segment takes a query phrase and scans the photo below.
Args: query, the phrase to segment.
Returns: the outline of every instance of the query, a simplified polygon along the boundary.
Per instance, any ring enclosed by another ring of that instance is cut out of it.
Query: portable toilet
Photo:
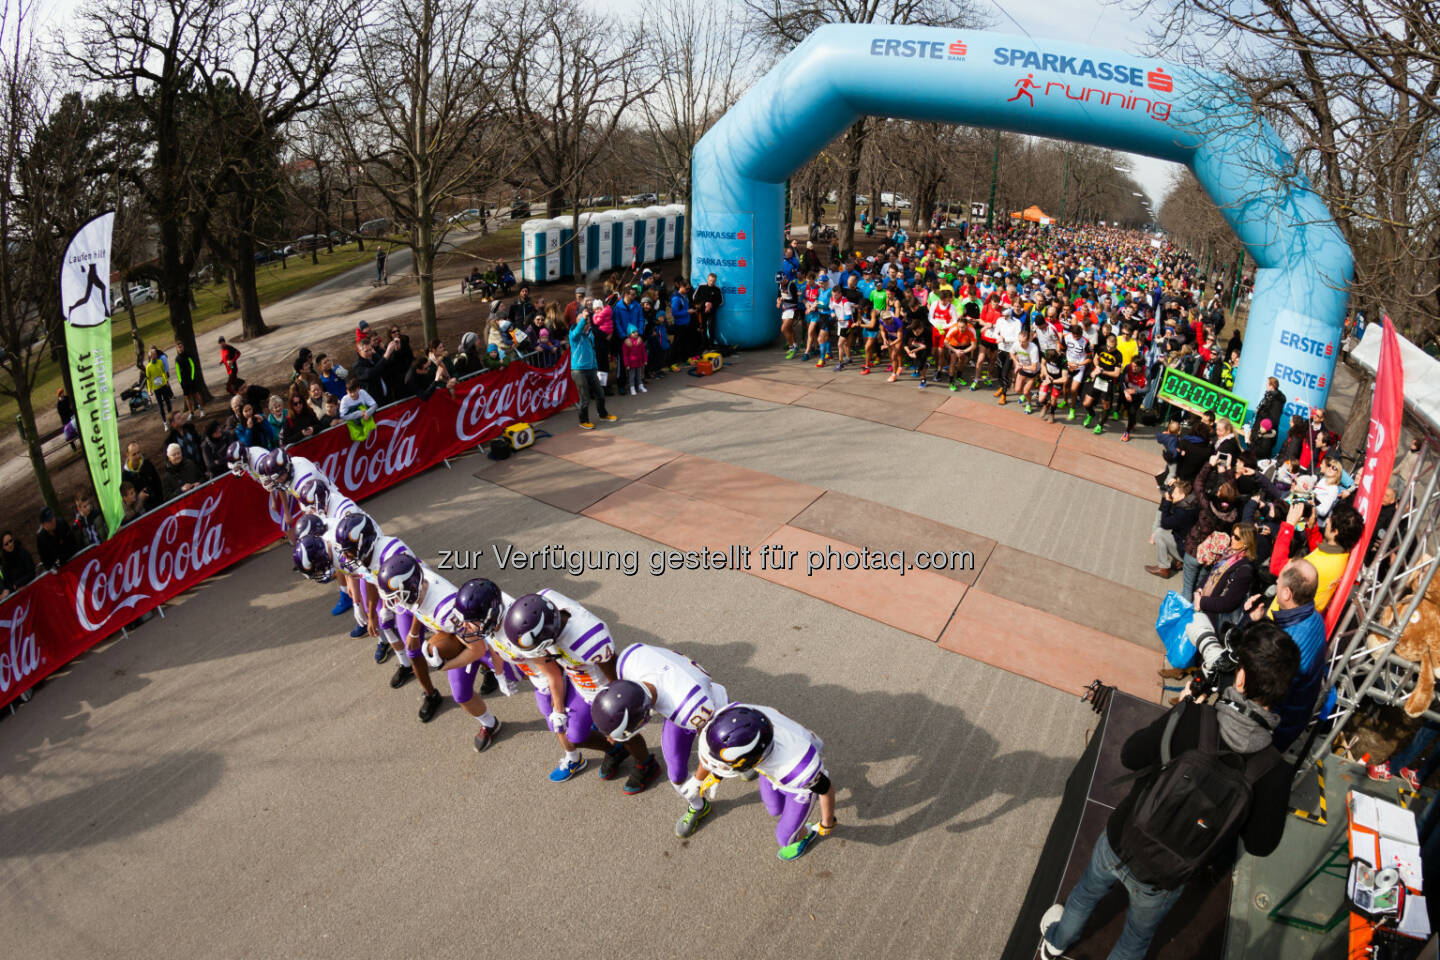
[[[594,216],[589,213],[582,213],[579,217],[577,227],[575,231],[575,240],[578,250],[578,279],[594,269],[592,262],[595,255],[594,229],[592,221]]]
[[[643,238],[637,239],[640,246],[640,257],[644,262],[651,263],[663,258],[663,243],[661,234],[662,228],[663,208],[659,206],[652,206],[641,209],[636,222],[643,225]]]
[[[556,275],[549,279],[561,279],[573,276],[573,252],[572,248],[576,243],[574,220],[573,216],[566,215],[555,218],[554,222],[559,232],[559,238],[556,250]]]
[[[635,260],[638,255],[637,219],[636,212],[633,208],[616,211],[619,215],[616,233],[618,244],[615,254],[614,267],[619,268],[628,268]]]
[[[686,234],[687,226],[685,214],[685,208],[684,204],[677,204],[672,206],[675,212],[674,217],[676,234],[675,247],[675,255],[680,257]]]
[[[522,224],[521,271],[522,280],[533,283],[542,281],[545,273],[545,260],[547,252],[547,240],[546,229],[552,221],[542,218],[528,220]]]
[[[614,240],[614,231],[617,225],[617,218],[614,211],[603,211],[589,216],[594,239],[590,264],[587,270],[610,270],[615,266],[614,255],[616,247]]]
[[[678,230],[678,222],[683,206],[673,204],[662,207],[662,251],[660,255],[661,259],[672,259],[678,257],[680,252],[680,234]]]

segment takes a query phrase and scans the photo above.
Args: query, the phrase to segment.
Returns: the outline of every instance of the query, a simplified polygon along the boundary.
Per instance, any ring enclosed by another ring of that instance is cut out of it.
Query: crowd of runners
[[[1107,418],[1125,422],[1122,440],[1128,441],[1142,413],[1156,409],[1159,372],[1171,365],[1229,388],[1241,346],[1238,332],[1219,344],[1226,317],[1214,282],[1192,258],[1145,233],[1108,227],[1050,227],[991,232],[979,230],[896,238],[870,256],[832,254],[823,262],[812,244],[788,247],[777,278],[785,358],[886,376],[890,383],[907,377],[924,387],[990,391],[999,405],[1018,400],[1026,413],[1082,422],[1101,434]]]

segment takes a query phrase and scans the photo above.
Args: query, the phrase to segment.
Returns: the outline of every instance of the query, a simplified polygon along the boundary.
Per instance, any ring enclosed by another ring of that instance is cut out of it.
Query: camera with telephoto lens
[[[1196,640],[1196,647],[1201,663],[1201,672],[1191,683],[1192,694],[1197,697],[1207,696],[1220,690],[1223,684],[1228,684],[1240,666],[1232,645],[1237,629],[1237,624],[1226,624],[1218,633],[1213,629],[1205,629]]]

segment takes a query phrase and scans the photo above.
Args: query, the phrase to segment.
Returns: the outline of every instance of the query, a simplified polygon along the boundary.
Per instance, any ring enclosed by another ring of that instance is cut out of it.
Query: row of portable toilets
[[[582,271],[587,274],[629,266],[633,263],[649,264],[679,256],[684,227],[684,205],[673,205],[623,209],[580,214],[578,231],[573,216],[551,219],[532,219],[522,224],[522,279],[532,282],[548,282],[574,277],[573,260],[569,253],[572,244],[578,244]]]

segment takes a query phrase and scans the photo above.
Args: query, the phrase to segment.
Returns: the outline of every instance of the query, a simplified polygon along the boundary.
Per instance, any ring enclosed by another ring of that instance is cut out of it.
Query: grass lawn
[[[336,249],[333,254],[319,250],[319,264],[312,264],[309,254],[290,258],[283,269],[278,261],[257,266],[257,290],[262,307],[358,266],[373,262],[374,246],[368,244],[363,254],[351,244]],[[218,284],[209,284],[194,288],[195,304],[192,315],[196,339],[238,317],[239,310],[221,311],[230,289],[223,280]],[[114,382],[118,392],[131,386],[138,374],[133,367],[134,349],[132,344],[128,313],[122,308],[112,316],[112,355],[116,370]],[[140,336],[146,347],[156,343],[169,351],[174,342],[167,305],[153,301],[135,308],[136,322]],[[38,413],[53,409],[57,390],[63,382],[59,367],[51,362],[47,353],[41,361],[32,395]],[[6,434],[15,425],[16,405],[12,398],[0,400],[0,421]]]

